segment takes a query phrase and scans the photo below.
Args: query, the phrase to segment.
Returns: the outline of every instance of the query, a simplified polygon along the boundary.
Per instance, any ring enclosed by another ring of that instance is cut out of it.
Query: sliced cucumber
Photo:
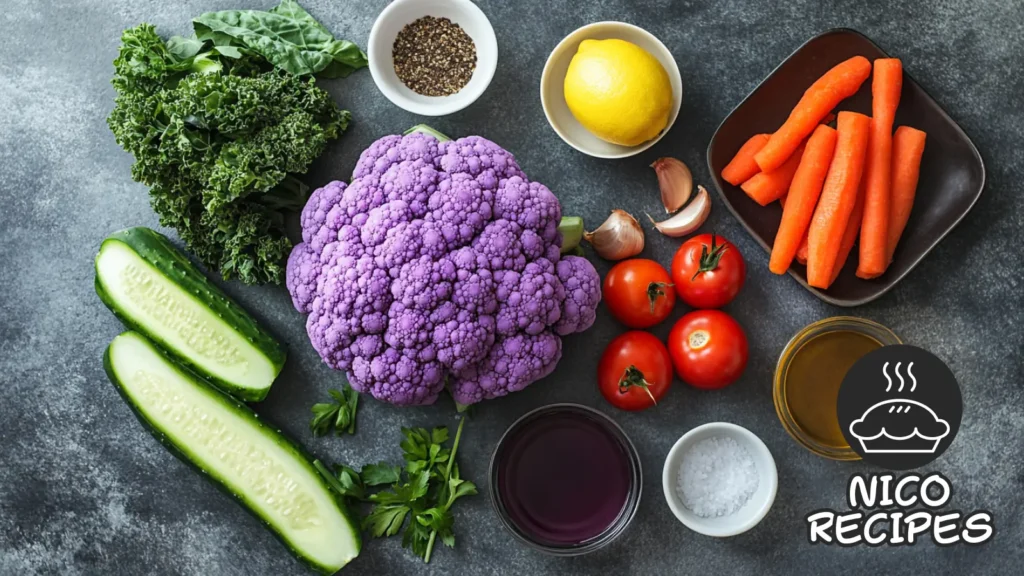
[[[259,401],[265,397],[287,358],[285,350],[246,312],[211,282],[164,236],[148,228],[138,227],[113,233],[103,242],[95,261],[97,293],[105,304],[118,316],[127,327],[143,334],[157,343],[173,357],[230,394],[247,401]]]
[[[300,559],[324,573],[334,573],[358,555],[361,543],[357,527],[342,503],[327,485],[302,449],[262,421],[247,406],[211,387],[204,381],[177,365],[139,333],[127,332],[115,338],[107,348],[104,364],[109,377],[145,427],[182,460],[191,464],[234,497],[269,527]]]

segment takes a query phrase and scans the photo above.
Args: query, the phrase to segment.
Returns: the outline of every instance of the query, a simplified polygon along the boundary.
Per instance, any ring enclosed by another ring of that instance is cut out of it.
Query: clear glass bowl
[[[836,447],[823,444],[802,430],[791,413],[786,400],[786,379],[790,365],[802,346],[819,335],[831,332],[850,331],[864,335],[883,346],[902,344],[901,340],[888,328],[873,321],[855,317],[839,316],[824,319],[810,324],[794,335],[784,349],[778,361],[774,376],[773,389],[773,399],[777,414],[787,433],[799,443],[817,455],[830,459],[844,461],[859,460],[860,456],[850,447]]]
[[[560,403],[541,407],[529,412],[514,422],[501,437],[492,455],[489,468],[489,479],[491,502],[502,524],[520,541],[535,549],[556,556],[579,556],[605,547],[624,532],[636,514],[642,492],[642,475],[641,464],[636,448],[619,425],[607,415],[587,406],[570,403]],[[507,440],[524,427],[530,425],[539,419],[566,412],[582,415],[598,423],[611,433],[627,455],[630,477],[629,490],[626,500],[617,516],[603,532],[583,542],[571,544],[556,544],[539,541],[518,527],[507,512],[501,498],[499,483],[502,450]]]

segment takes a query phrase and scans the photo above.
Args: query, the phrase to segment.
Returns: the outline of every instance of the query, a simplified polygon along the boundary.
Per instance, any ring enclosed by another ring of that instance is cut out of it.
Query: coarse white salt
[[[677,478],[677,493],[683,505],[698,516],[705,518],[726,516],[735,513],[747,503],[757,489],[759,481],[756,465],[748,450],[730,436],[712,436],[694,443],[683,455]]]

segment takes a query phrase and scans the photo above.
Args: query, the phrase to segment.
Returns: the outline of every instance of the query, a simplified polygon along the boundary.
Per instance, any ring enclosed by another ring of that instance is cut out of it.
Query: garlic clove
[[[698,186],[698,193],[692,202],[682,210],[669,218],[661,222],[656,222],[648,214],[648,217],[657,230],[667,237],[681,237],[696,231],[706,220],[710,214],[711,204],[710,197],[706,189],[702,186]]]
[[[638,221],[631,214],[619,209],[611,210],[610,215],[598,228],[591,232],[584,232],[583,237],[594,249],[599,256],[608,260],[619,260],[633,256],[641,252],[644,246],[644,235],[643,230]]]
[[[651,166],[655,171],[657,176],[663,204],[667,213],[674,213],[686,204],[693,191],[693,180],[691,171],[686,164],[675,158],[664,157],[656,160]]]

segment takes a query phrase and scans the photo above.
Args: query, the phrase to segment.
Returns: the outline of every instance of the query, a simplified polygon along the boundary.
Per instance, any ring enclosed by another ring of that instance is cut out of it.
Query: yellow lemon
[[[655,57],[635,44],[619,39],[597,40],[588,39],[581,42],[569,66],[564,83],[564,95],[569,108],[576,119],[593,134],[606,141],[625,146],[635,146],[655,137],[667,126],[673,105],[673,96],[669,78],[665,69]]]

